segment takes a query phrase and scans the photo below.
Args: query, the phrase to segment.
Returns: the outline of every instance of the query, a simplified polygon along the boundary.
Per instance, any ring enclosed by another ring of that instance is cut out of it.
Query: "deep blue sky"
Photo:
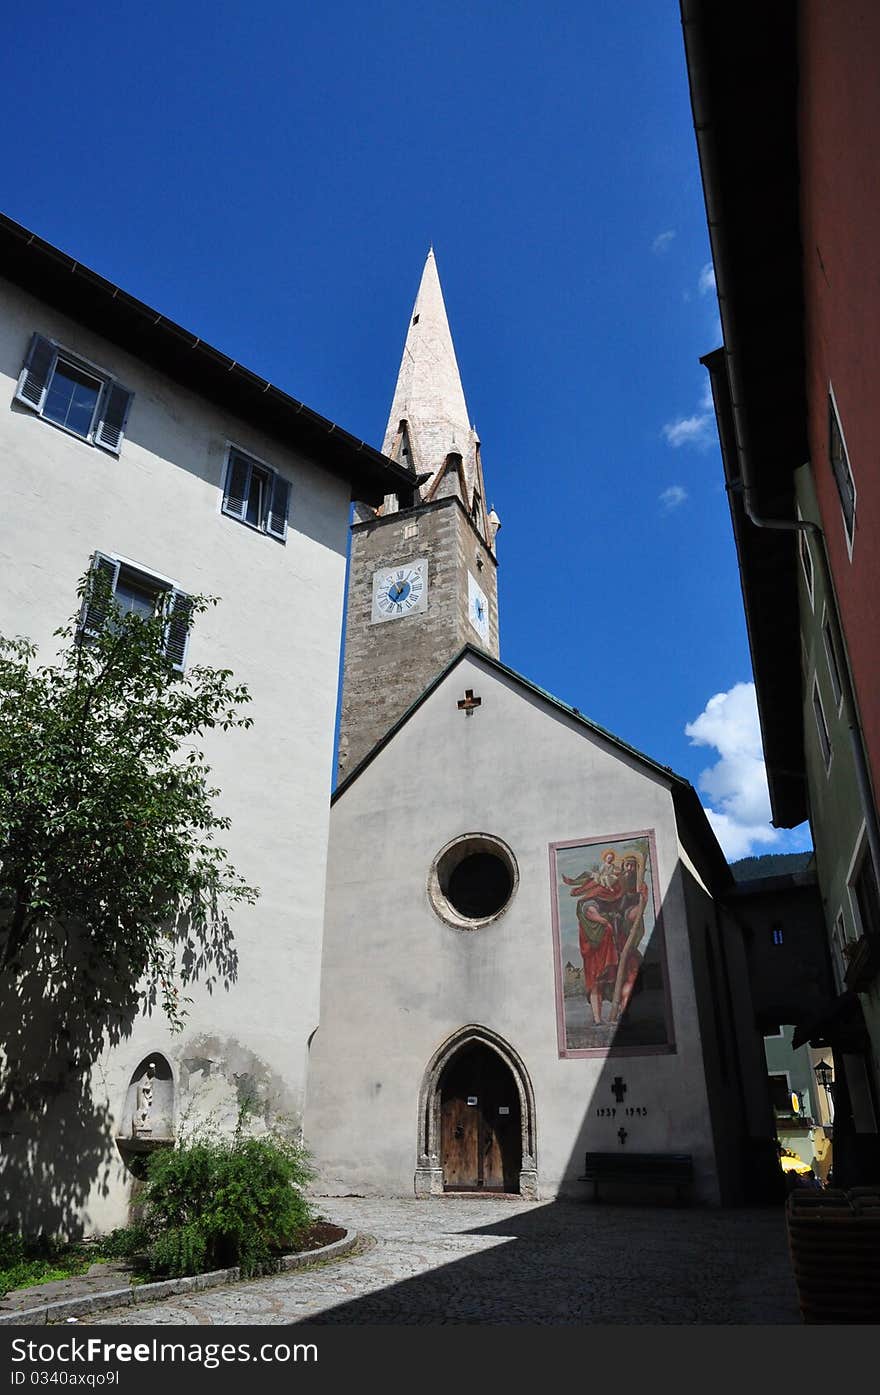
[[[381,444],[408,319],[429,243],[435,248],[470,412],[481,434],[488,495],[503,520],[499,539],[502,659],[695,783],[719,752],[690,742],[684,731],[714,696],[752,679],[717,441],[701,404],[705,375],[697,360],[720,340],[676,0],[639,0],[630,4],[477,0],[422,8],[396,0],[375,3],[221,0],[112,7],[50,2],[17,14],[0,59],[7,145],[5,212],[364,439]],[[734,742],[714,802],[747,824],[751,815],[732,788],[753,757]]]

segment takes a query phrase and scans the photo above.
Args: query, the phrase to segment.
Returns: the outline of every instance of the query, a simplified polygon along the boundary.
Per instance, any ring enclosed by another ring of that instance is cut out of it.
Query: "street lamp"
[[[819,1085],[830,1095],[831,1089],[833,1077],[833,1068],[828,1062],[823,1059],[815,1065],[814,1070]]]
[[[833,1120],[834,1115],[833,1100],[833,1066],[823,1059],[815,1065],[814,1070],[818,1083],[824,1091],[828,1112],[829,1120]]]

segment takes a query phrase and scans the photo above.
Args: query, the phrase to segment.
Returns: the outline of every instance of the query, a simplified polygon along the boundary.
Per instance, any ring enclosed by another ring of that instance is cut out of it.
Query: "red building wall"
[[[880,3],[876,0],[801,0],[799,125],[806,336],[806,361],[810,451],[831,569],[859,706],[876,799],[880,803]],[[856,487],[856,519],[851,561],[828,446],[828,383],[833,385]]]

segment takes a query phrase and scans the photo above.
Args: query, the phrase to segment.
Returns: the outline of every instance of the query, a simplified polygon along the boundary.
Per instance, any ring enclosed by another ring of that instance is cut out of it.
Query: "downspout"
[[[692,106],[715,275],[744,509],[753,526],[780,531],[807,532],[816,536],[826,591],[834,605],[837,635],[844,636],[839,624],[837,602],[827,557],[824,533],[820,525],[808,520],[771,518],[760,514],[755,484],[752,477],[747,428],[740,377],[735,311],[726,286],[726,247],[711,136],[713,124],[705,97],[704,61],[698,0],[681,0],[681,13]],[[876,883],[880,888],[880,829],[850,674],[848,654],[844,653],[842,680],[847,724],[850,736],[857,784]]]

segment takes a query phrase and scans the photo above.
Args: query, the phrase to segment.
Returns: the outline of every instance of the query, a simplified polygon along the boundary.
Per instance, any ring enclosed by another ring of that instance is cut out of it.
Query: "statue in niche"
[[[135,1107],[132,1118],[132,1137],[150,1137],[152,1133],[152,1110],[153,1112],[156,1069],[155,1062],[149,1060],[143,1076],[137,1085]]]

